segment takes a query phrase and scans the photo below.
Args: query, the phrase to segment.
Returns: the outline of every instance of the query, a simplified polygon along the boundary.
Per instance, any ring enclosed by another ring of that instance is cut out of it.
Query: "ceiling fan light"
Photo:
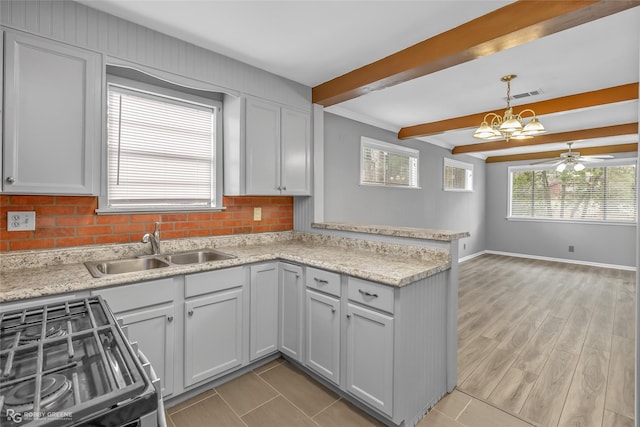
[[[582,163],[576,163],[574,166],[574,171],[581,171],[586,168],[585,167]]]
[[[524,127],[523,130],[527,135],[537,135],[546,132],[544,126],[540,123],[536,117],[534,117]]]
[[[564,171],[566,167],[566,163],[561,163],[556,167],[556,171],[558,172],[562,172]]]

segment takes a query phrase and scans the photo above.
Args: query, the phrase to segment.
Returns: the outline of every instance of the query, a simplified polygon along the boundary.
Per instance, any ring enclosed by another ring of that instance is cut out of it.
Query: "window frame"
[[[103,124],[104,122],[101,177],[102,181],[101,192],[98,198],[98,205],[97,214],[141,213],[194,212],[211,212],[220,211],[225,209],[222,203],[223,197],[223,105],[221,101],[169,88],[154,84],[126,78],[112,74],[106,74],[106,83],[104,87],[104,98],[108,101],[109,86],[114,85],[122,88],[127,91],[131,91],[149,95],[157,95],[167,98],[169,102],[174,101],[179,104],[183,102],[209,107],[215,110],[215,159],[212,188],[214,192],[213,206],[193,206],[179,205],[163,207],[149,205],[138,207],[127,206],[115,207],[109,205],[108,146],[108,133],[107,129],[108,115],[108,107],[105,101]],[[173,87],[182,86],[193,92],[192,88],[176,83],[167,83]],[[155,80],[162,82],[159,78]]]
[[[443,166],[443,176],[442,174],[443,183],[442,187],[443,191],[458,192],[473,192],[474,165],[471,163],[464,162],[446,157],[444,157]],[[465,170],[465,188],[461,189],[448,187],[446,185],[446,168],[448,167],[456,168]]]
[[[410,189],[421,189],[420,184],[420,151],[415,149],[386,142],[363,136],[361,138],[359,157],[359,185],[369,187],[389,188]],[[404,156],[412,157],[416,159],[416,182],[415,186],[409,185],[401,185],[385,183],[377,183],[363,182],[364,174],[363,166],[364,168],[363,152],[364,148],[371,148],[388,153]]]
[[[587,224],[614,225],[633,226],[637,226],[638,196],[637,190],[635,193],[636,213],[633,220],[626,221],[622,220],[599,220],[595,219],[557,218],[549,218],[530,216],[512,216],[513,172],[555,170],[556,166],[542,164],[538,165],[515,165],[507,167],[507,179],[508,195],[507,193],[506,219],[510,221],[537,222],[547,222],[564,223]],[[626,166],[635,166],[636,176],[636,187],[638,180],[638,161],[634,156],[627,158],[617,158],[588,163],[587,168]]]

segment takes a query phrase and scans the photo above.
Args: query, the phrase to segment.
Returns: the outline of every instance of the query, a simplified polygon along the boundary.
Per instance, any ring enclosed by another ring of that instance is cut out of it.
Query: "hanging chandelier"
[[[480,126],[473,135],[474,138],[485,140],[505,139],[507,142],[511,139],[527,139],[539,134],[546,132],[543,126],[538,120],[534,111],[530,109],[526,109],[515,115],[510,104],[510,82],[518,75],[511,74],[502,77],[500,80],[507,83],[507,106],[503,116],[493,113],[487,113],[484,118]],[[522,116],[528,113],[532,114],[532,118],[526,124]]]

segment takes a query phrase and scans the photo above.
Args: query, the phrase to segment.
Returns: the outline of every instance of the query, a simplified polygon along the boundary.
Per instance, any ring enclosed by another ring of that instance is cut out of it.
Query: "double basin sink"
[[[211,249],[198,250],[171,254],[161,254],[114,260],[85,262],[85,265],[94,278],[103,277],[109,275],[150,270],[153,269],[169,267],[173,265],[179,265],[198,264],[213,261],[218,261],[236,258],[235,256],[226,253]]]

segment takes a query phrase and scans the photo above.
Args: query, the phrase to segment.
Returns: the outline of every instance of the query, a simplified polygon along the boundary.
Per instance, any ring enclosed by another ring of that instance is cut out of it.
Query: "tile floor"
[[[251,372],[166,410],[168,427],[231,426],[247,427],[258,426],[265,427],[332,426],[351,427],[384,425],[320,385],[308,376],[283,359],[277,359]],[[418,427],[527,427],[532,425],[456,390],[445,398],[419,423]]]

